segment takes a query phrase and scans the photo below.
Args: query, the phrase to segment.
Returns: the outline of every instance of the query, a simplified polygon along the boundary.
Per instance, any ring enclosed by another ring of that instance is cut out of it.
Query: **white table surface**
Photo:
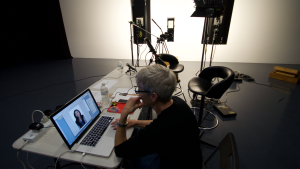
[[[57,131],[53,126],[40,138],[34,143],[29,143],[21,150],[25,151],[55,158],[57,158],[63,153],[69,150],[67,146]],[[111,154],[108,158],[92,155],[87,154],[82,158],[82,154],[78,152],[67,152],[59,158],[62,159],[74,162],[79,162],[82,160],[83,165],[84,164],[102,167],[109,168],[116,168],[121,162],[121,158],[117,158],[113,149]],[[124,74],[127,69],[125,66],[122,74],[118,73],[116,69],[88,88],[93,91],[101,91],[92,87],[96,85],[104,79],[109,80],[117,80],[118,82],[113,86],[109,89],[109,93],[113,93],[117,88],[131,88],[133,83],[134,87],[136,85],[135,78],[131,78],[132,82],[132,85],[129,77],[134,77]],[[17,149],[21,148],[24,143],[23,137],[26,133],[13,143],[13,148]],[[116,118],[120,117],[120,113],[113,113],[107,112],[107,109],[102,112],[101,116],[102,115],[114,116]],[[140,109],[137,109],[134,114],[130,115],[130,119],[138,119],[140,113]],[[133,133],[133,128],[129,128],[126,133],[128,138]],[[104,107],[100,107],[101,111]]]

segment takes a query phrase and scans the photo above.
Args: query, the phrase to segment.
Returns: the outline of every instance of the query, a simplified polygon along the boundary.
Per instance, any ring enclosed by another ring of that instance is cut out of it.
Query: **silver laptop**
[[[105,157],[109,157],[114,147],[114,141],[115,131],[110,125],[114,117],[110,116],[101,116],[101,112],[94,98],[91,93],[90,89],[87,89],[67,103],[57,111],[51,115],[50,119],[55,126],[68,148],[76,151]]]

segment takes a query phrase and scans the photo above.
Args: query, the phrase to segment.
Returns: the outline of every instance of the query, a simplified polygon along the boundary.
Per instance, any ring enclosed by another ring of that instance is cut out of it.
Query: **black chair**
[[[184,65],[180,64],[179,64],[178,60],[175,56],[168,54],[160,54],[156,55],[161,58],[160,59],[169,63],[170,64],[169,69],[173,71],[174,72],[176,76],[177,82],[179,84],[180,88],[177,88],[181,90],[174,95],[178,96],[183,95],[183,96],[186,102],[186,99],[184,93],[182,92],[182,88],[180,84],[180,79],[179,81],[178,73],[181,73],[184,69]],[[161,63],[158,61],[158,63],[163,65],[165,64]]]
[[[239,169],[239,158],[238,154],[237,147],[233,133],[229,132],[223,139],[219,144],[219,146],[215,148],[215,149],[211,155],[204,161],[203,162],[203,169],[205,169],[209,166],[206,165],[207,163],[218,149],[220,149],[220,169]]]
[[[231,85],[233,83],[234,77],[234,72],[230,69],[226,67],[218,66],[211,66],[213,67],[208,67],[203,70],[199,75],[198,77],[195,77],[190,80],[188,84],[188,90],[194,93],[193,100],[197,100],[197,95],[201,95],[200,107],[200,111],[198,119],[198,126],[200,127],[202,122],[208,114],[208,111],[206,115],[202,120],[202,117],[204,109],[205,99],[206,97],[214,99],[220,99],[222,96]],[[215,78],[222,78],[222,80],[218,82],[213,82],[214,77]],[[207,145],[215,147],[215,146],[205,142],[201,140],[201,142]],[[202,137],[203,131],[200,134],[200,138]]]

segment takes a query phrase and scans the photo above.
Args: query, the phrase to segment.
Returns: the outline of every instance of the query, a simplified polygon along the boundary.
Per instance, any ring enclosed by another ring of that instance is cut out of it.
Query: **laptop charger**
[[[52,122],[49,120],[45,123],[41,123],[43,124],[43,128],[42,128],[39,130],[31,130],[26,134],[25,135],[23,138],[24,141],[27,141],[27,139],[29,143],[33,143],[37,141],[40,137],[42,137],[45,132],[49,130],[49,126],[50,127],[52,126]]]

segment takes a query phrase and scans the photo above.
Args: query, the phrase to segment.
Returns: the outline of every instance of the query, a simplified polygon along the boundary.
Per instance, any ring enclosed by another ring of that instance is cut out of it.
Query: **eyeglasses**
[[[151,92],[149,91],[143,91],[139,90],[137,86],[135,88],[135,93],[138,94],[140,92]]]

